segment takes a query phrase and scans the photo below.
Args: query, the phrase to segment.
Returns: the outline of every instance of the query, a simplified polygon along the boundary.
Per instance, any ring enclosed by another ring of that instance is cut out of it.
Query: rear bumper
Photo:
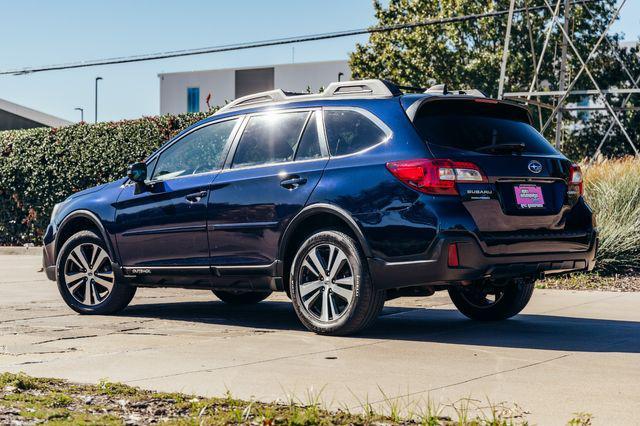
[[[430,251],[431,255],[424,259],[399,262],[389,262],[376,258],[369,258],[369,267],[375,287],[382,289],[396,288],[432,284],[448,284],[457,282],[487,278],[502,279],[520,277],[539,277],[546,275],[582,271],[591,271],[595,265],[595,256],[597,248],[597,236],[594,230],[588,250],[584,251],[551,252],[530,254],[489,255],[484,252],[476,239],[471,236],[448,236],[439,238]],[[457,244],[460,266],[456,267],[448,267],[448,246],[453,243]]]

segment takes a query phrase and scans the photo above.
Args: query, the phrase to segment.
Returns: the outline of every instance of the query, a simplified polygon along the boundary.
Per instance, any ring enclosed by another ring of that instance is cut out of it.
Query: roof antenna
[[[449,94],[447,84],[439,84],[437,85],[431,86],[430,88],[425,91],[425,93],[441,93],[444,95]]]

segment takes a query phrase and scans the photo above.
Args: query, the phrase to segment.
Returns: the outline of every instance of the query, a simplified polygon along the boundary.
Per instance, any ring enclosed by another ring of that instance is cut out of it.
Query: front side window
[[[191,113],[195,112],[199,112],[200,108],[200,91],[198,87],[192,87],[187,89],[187,112]]]
[[[382,142],[386,137],[385,132],[379,127],[374,122],[358,111],[346,110],[327,110],[325,113],[325,124],[330,153],[335,156],[350,154],[357,152]]]
[[[152,177],[153,180],[165,180],[180,176],[192,175],[210,172],[221,168],[223,160],[223,153],[235,126],[239,119],[234,119],[209,125],[198,129],[188,134],[161,153]]]
[[[310,112],[275,113],[253,116],[249,120],[241,137],[232,164],[233,168],[289,161],[293,160],[297,144],[300,138],[309,113]]]

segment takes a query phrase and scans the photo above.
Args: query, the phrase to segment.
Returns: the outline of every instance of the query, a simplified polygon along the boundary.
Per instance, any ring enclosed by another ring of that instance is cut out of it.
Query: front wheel
[[[488,285],[480,282],[465,286],[450,286],[448,291],[452,301],[461,313],[474,320],[487,321],[497,321],[507,319],[521,312],[528,303],[534,290],[535,280],[529,279],[517,279],[501,285]]]
[[[291,268],[290,292],[295,311],[302,323],[310,330],[320,334],[335,335],[345,335],[355,333],[371,325],[382,309],[385,299],[385,292],[374,289],[369,274],[367,262],[356,241],[344,233],[333,230],[324,230],[311,235],[298,249]]]
[[[81,231],[70,237],[61,248],[56,267],[58,289],[63,299],[70,308],[81,314],[96,314],[101,315],[115,313],[122,310],[129,304],[136,292],[136,288],[118,281],[112,267],[112,262],[105,244],[100,237],[90,231]]]

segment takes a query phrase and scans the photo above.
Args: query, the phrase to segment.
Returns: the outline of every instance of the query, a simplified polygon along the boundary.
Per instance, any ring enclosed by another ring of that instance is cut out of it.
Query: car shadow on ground
[[[469,320],[453,309],[431,309],[406,307],[386,307],[376,324],[370,329],[353,337],[383,340],[399,340],[453,344],[562,351],[640,353],[640,322],[558,316],[539,314],[521,314],[507,321],[495,322],[478,322]],[[140,317],[272,330],[305,331],[289,302],[269,301],[249,306],[235,306],[216,301],[200,302],[156,303],[136,304],[129,307],[120,315],[128,317]]]

